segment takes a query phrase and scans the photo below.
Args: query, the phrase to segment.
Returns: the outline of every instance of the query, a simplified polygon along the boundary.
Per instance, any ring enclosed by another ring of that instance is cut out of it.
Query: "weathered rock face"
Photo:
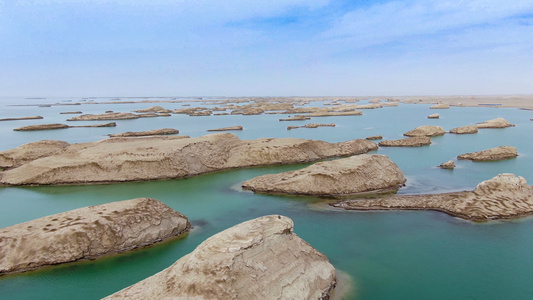
[[[510,123],[506,120],[500,117],[495,119],[486,121],[481,123],[478,123],[477,126],[479,128],[501,128],[512,127],[516,125]]]
[[[26,144],[13,149],[0,152],[0,168],[10,168],[17,167],[34,160],[45,157],[63,153],[71,145],[68,143],[63,141],[49,140],[44,140]]]
[[[279,121],[298,121],[305,120],[309,120],[312,118],[302,115],[297,115],[299,116],[289,118],[279,119]]]
[[[6,118],[0,119],[0,121],[8,121],[25,120],[42,119],[44,118],[41,116],[31,116],[29,117],[12,118]]]
[[[42,124],[25,126],[13,129],[15,131],[30,131],[45,130],[60,129],[64,129],[69,127],[68,125],[64,124],[56,123],[52,123],[54,124]]]
[[[57,155],[50,154],[10,170],[1,173],[0,183],[12,185],[75,184],[154,180],[187,177],[227,169],[265,165],[284,164],[313,161],[331,157],[345,156],[364,153],[377,149],[377,144],[364,140],[355,140],[337,143],[329,143],[322,141],[287,138],[274,139],[242,140],[230,133],[218,133],[196,138],[188,138],[181,136],[157,136],[133,138],[111,138],[97,142],[77,144],[72,145]],[[15,155],[21,156],[14,148]]]
[[[66,112],[60,112],[60,114],[82,114],[82,111],[68,111]]]
[[[141,116],[131,113],[118,113],[110,112],[112,113],[98,114],[88,114],[82,115],[68,119],[66,120],[69,121],[82,121],[103,120],[115,120],[132,119],[136,119],[140,117]]]
[[[337,126],[333,123],[327,124],[312,123],[311,123],[301,126],[288,126],[287,129],[288,130],[299,128],[310,128],[327,127],[333,127]]]
[[[431,140],[429,137],[425,136],[419,136],[417,137],[413,137],[397,140],[388,140],[379,142],[379,146],[384,147],[415,147],[426,146],[431,144]]]
[[[420,126],[412,130],[405,133],[404,134],[405,136],[414,137],[426,136],[428,137],[444,135],[445,133],[444,129],[440,126],[426,125],[422,126]]]
[[[448,104],[443,103],[439,104],[436,104],[430,107],[430,109],[449,109],[450,107],[450,105]]]
[[[383,138],[381,135],[377,135],[375,136],[371,136],[366,138],[366,140],[379,140]]]
[[[335,270],[326,257],[293,233],[293,221],[285,216],[266,216],[239,224],[211,237],[199,245],[194,251],[180,259],[170,267],[146,279],[105,298],[106,299],[161,299],[165,298],[196,299],[328,299],[336,284]]]
[[[260,176],[243,182],[242,187],[255,192],[331,196],[341,196],[364,193],[375,193],[395,191],[401,187],[406,181],[403,173],[394,162],[384,155],[373,155],[363,154],[341,159],[316,163],[308,167],[299,170]]]
[[[457,157],[459,159],[463,159],[475,161],[492,161],[513,158],[518,156],[517,149],[511,146],[501,146],[494,148],[490,149],[471,153],[462,154]]]
[[[172,112],[172,110],[166,109],[160,106],[153,106],[145,109],[135,110],[135,112],[144,113],[150,113],[148,112],[157,113],[168,113]]]
[[[239,130],[243,130],[243,127],[241,126],[230,126],[232,127],[227,127],[215,129],[210,129],[207,131],[228,131]]]
[[[186,217],[157,200],[148,198],[138,198],[129,200],[82,208],[42,218],[0,229],[0,274],[25,271],[51,265],[98,257],[103,255],[126,251],[135,248],[149,245],[167,238],[184,234],[190,229],[190,223]]]
[[[449,160],[448,162],[443,163],[439,165],[440,168],[447,169],[454,169],[456,167],[454,162],[453,160]]]
[[[145,131],[135,132],[128,132],[117,134],[111,134],[108,136],[113,137],[131,137],[146,136],[161,135],[165,135],[178,134],[180,130],[169,128],[165,128],[161,129],[158,129]]]
[[[428,115],[428,118],[432,119],[436,119],[440,118],[440,114],[436,113],[434,114],[432,114]]]
[[[478,132],[478,127],[474,125],[467,125],[469,126],[464,126],[451,129],[450,132],[450,133],[459,134],[473,134]]]
[[[347,209],[360,210],[389,210],[393,209],[424,210],[434,210],[444,212],[457,217],[475,221],[484,221],[496,219],[504,219],[533,214],[533,187],[527,185],[526,181],[523,177],[512,174],[501,174],[491,179],[478,184],[474,191],[426,195],[398,195],[369,199],[360,199],[341,202],[332,205]]]

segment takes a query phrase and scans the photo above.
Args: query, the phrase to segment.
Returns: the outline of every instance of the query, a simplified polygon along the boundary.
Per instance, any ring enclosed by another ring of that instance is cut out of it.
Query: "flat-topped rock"
[[[379,146],[382,147],[417,147],[426,146],[431,144],[431,140],[429,137],[425,136],[420,136],[416,137],[412,137],[403,139],[395,140],[387,140],[379,142]]]
[[[333,127],[337,126],[333,123],[327,124],[312,123],[311,123],[301,126],[288,126],[287,129],[288,130],[299,128],[310,128],[327,127]]]
[[[361,105],[357,105],[356,109],[374,109],[380,108],[384,107],[380,104],[376,103],[371,103],[369,104]]]
[[[425,136],[428,137],[444,135],[445,133],[444,129],[440,126],[428,125],[423,125],[425,126],[420,126],[412,130],[405,133],[404,132],[404,136],[415,137]]]
[[[459,134],[473,134],[478,132],[478,127],[475,125],[469,125],[465,126],[454,128],[450,130],[450,133]]]
[[[66,120],[69,121],[83,121],[104,120],[115,120],[134,119],[141,118],[137,115],[132,113],[119,113],[109,112],[111,113],[99,114],[88,114],[77,116]]]
[[[361,115],[363,114],[362,111],[354,111],[356,110],[352,111],[333,112],[329,111],[317,111],[304,116],[311,117],[318,117],[337,116],[348,116]]]
[[[492,161],[508,159],[513,158],[518,156],[517,149],[511,146],[500,146],[486,150],[470,153],[463,154],[458,156],[457,159],[462,159],[476,161]]]
[[[0,119],[0,121],[8,121],[25,120],[42,119],[44,118],[41,116],[31,116],[29,117],[12,118],[6,118]]]
[[[134,112],[143,113],[171,113],[172,111],[173,110],[166,109],[160,106],[154,106],[144,109],[135,110]]]
[[[500,117],[495,119],[486,121],[481,123],[478,123],[476,126],[479,128],[501,128],[512,127],[516,125],[512,124],[503,118]]]
[[[280,119],[278,120],[281,121],[297,121],[306,120],[310,120],[311,118],[304,115],[299,115],[297,116],[288,118]]]
[[[439,165],[438,167],[445,169],[454,169],[456,166],[453,160],[450,160],[446,162]]]
[[[167,238],[184,234],[191,228],[187,217],[172,209],[163,203],[154,199],[146,198],[133,199],[77,209],[41,218],[0,229],[0,274],[26,271],[46,266],[86,259],[91,259],[104,255],[127,251],[136,248],[153,244]]]
[[[66,112],[60,112],[60,114],[82,114],[82,111],[68,111]]]
[[[143,131],[135,132],[127,132],[116,134],[111,134],[108,136],[113,137],[131,137],[148,136],[161,135],[165,135],[178,134],[180,130],[169,128],[162,128],[164,129],[159,129]]]
[[[68,128],[69,126],[65,124],[54,123],[52,124],[42,124],[25,126],[13,129],[15,131],[31,131],[44,130],[63,129]]]
[[[23,165],[0,173],[0,183],[8,185],[79,184],[154,180],[186,177],[228,169],[267,165],[286,164],[314,161],[326,158],[346,156],[364,153],[377,149],[377,144],[364,140],[354,140],[337,143],[330,143],[322,141],[290,138],[269,138],[254,140],[240,140],[236,135],[229,133],[218,133],[195,138],[189,138],[181,136],[154,136],[133,138],[118,137],[90,143],[72,144],[56,155],[51,154],[31,161],[25,160]],[[8,150],[12,157],[19,149]],[[0,152],[0,158],[6,152]]]
[[[404,184],[406,180],[403,173],[395,163],[390,160],[387,156],[363,154],[330,161],[319,162],[303,169],[275,174],[266,174],[241,183],[244,189],[262,193],[274,193],[308,195],[333,196],[333,197],[364,193],[376,193],[396,191]]]
[[[483,182],[472,191],[425,195],[397,195],[368,199],[361,199],[345,201],[333,204],[333,206],[351,210],[437,210],[461,218],[474,221],[485,221],[497,219],[508,219],[533,214],[533,187],[528,185],[523,177],[512,174],[501,174],[491,179]]]
[[[206,131],[208,131],[212,132],[213,131],[228,131],[243,130],[243,127],[241,126],[230,126],[232,127],[227,127],[215,129],[210,129]]]
[[[285,216],[273,215],[258,218],[236,225],[211,237],[202,243],[191,253],[181,258],[169,268],[103,299],[246,299],[328,299],[333,292],[336,284],[335,269],[324,255],[293,233],[293,221]]]
[[[431,119],[436,119],[440,118],[440,114],[436,113],[434,114],[432,114],[428,115],[428,118]]]
[[[366,138],[366,140],[379,140],[384,138],[380,135],[374,135],[376,136],[371,136]]]
[[[445,103],[440,103],[442,104],[437,104],[430,106],[430,109],[449,109],[450,107],[450,105]]]

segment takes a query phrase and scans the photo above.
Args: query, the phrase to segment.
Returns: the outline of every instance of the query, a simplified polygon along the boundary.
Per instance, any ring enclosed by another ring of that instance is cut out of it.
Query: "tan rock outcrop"
[[[82,115],[68,119],[66,120],[69,121],[83,121],[104,120],[115,120],[132,119],[136,119],[140,116],[132,113],[116,113],[110,112],[112,113],[98,114],[88,114]]]
[[[287,129],[288,130],[299,128],[310,128],[327,127],[333,127],[337,126],[333,123],[327,124],[312,123],[311,123],[301,126],[288,126]]]
[[[428,125],[423,125],[425,126],[420,126],[412,130],[405,133],[404,132],[404,136],[414,137],[425,136],[429,137],[436,136],[444,135],[445,133],[444,129],[440,126]]]
[[[186,233],[190,228],[188,218],[157,200],[148,198],[135,199],[82,208],[41,218],[0,229],[0,274],[25,271],[51,265],[98,257],[104,255],[127,251],[136,248],[149,245],[167,238],[180,235]]]
[[[17,167],[37,159],[62,153],[71,145],[67,142],[54,140],[43,140],[41,141],[25,144],[13,149],[0,152],[0,168],[10,168]]]
[[[450,107],[450,105],[446,103],[442,103],[440,104],[436,104],[432,106],[430,106],[430,109],[449,109]]]
[[[374,135],[376,136],[371,136],[366,138],[366,140],[379,140],[383,138],[381,135]]]
[[[148,136],[161,135],[165,135],[178,134],[180,130],[169,128],[165,128],[161,129],[158,129],[145,131],[135,132],[127,132],[116,134],[111,134],[108,136],[113,137],[131,137]]]
[[[458,217],[475,221],[486,221],[496,219],[506,219],[533,214],[533,187],[528,185],[523,177],[512,174],[501,174],[491,179],[483,182],[472,191],[425,195],[401,195],[387,196],[378,198],[350,200],[337,203],[332,206],[352,210],[437,210]]]
[[[436,119],[440,118],[440,114],[436,113],[434,114],[432,114],[428,115],[428,118],[431,119]]]
[[[512,124],[503,118],[500,117],[495,119],[486,121],[481,123],[478,123],[477,126],[479,128],[501,128],[512,127],[516,125]]]
[[[335,270],[326,257],[293,233],[293,221],[285,216],[273,215],[258,218],[239,224],[211,237],[199,245],[194,251],[180,259],[170,267],[148,278],[103,299],[247,299],[328,299],[336,284]]]
[[[478,127],[475,125],[467,125],[469,126],[464,126],[451,129],[450,132],[450,133],[459,134],[473,134],[478,132]]]
[[[326,111],[317,111],[304,116],[311,117],[318,117],[337,116],[348,116],[361,115],[363,114],[362,111],[358,111],[355,110],[351,111],[334,112]]]
[[[278,120],[281,121],[298,121],[305,120],[309,120],[312,118],[303,115],[299,115],[297,116],[288,118],[280,119]]]
[[[425,136],[419,136],[417,137],[413,137],[397,140],[387,140],[379,142],[379,146],[384,147],[415,147],[426,146],[431,144],[431,140],[429,137]]]
[[[227,127],[215,129],[212,129],[206,130],[211,132],[214,131],[230,131],[239,130],[243,130],[243,127],[241,126],[230,126],[232,127]]]
[[[358,109],[374,109],[380,108],[384,107],[380,104],[374,103],[370,103],[372,104],[358,105],[355,107]]]
[[[154,180],[187,177],[227,169],[266,165],[287,164],[320,160],[325,158],[345,156],[364,153],[377,149],[377,144],[364,140],[355,140],[337,143],[328,143],[323,141],[288,138],[270,138],[254,140],[241,140],[232,133],[218,133],[195,138],[188,138],[180,136],[156,136],[133,138],[111,138],[96,142],[71,145],[62,153],[41,158],[18,167],[1,173],[0,183],[11,185],[74,184]]]
[[[7,121],[24,120],[28,120],[39,119],[43,119],[43,117],[41,116],[30,116],[32,117],[28,117],[12,118],[6,118],[0,119],[0,121]]]
[[[63,129],[68,128],[69,126],[65,124],[54,123],[52,124],[42,124],[25,126],[13,129],[15,131],[31,131],[44,130]]]
[[[476,161],[492,161],[513,158],[518,156],[517,149],[511,146],[500,146],[486,150],[470,153],[463,154],[458,156],[457,159],[462,159]]]
[[[80,111],[69,111],[65,112],[60,112],[60,114],[82,114],[82,112]]]
[[[148,112],[155,113],[168,113],[172,112],[172,110],[166,109],[160,106],[154,106],[144,109],[135,110],[134,112],[143,113],[150,113]]]
[[[402,171],[387,156],[363,154],[330,161],[319,162],[303,169],[275,174],[266,174],[241,183],[244,189],[262,193],[274,193],[308,195],[334,196],[333,197],[365,193],[376,193],[396,191],[404,184],[406,180]]]
[[[453,160],[449,160],[448,162],[443,163],[438,166],[439,167],[445,169],[454,169],[456,167],[454,162]]]

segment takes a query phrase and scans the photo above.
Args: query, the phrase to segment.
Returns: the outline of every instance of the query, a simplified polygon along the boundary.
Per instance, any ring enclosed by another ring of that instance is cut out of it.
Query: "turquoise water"
[[[331,209],[323,204],[323,199],[258,195],[240,189],[240,182],[255,176],[300,168],[306,165],[293,165],[226,171],[192,178],[152,182],[81,186],[0,188],[0,228],[48,215],[86,206],[139,197],[153,197],[187,215],[195,226],[194,230],[186,237],[128,253],[91,261],[67,264],[42,270],[0,277],[0,299],[96,299],[112,293],[164,269],[192,250],[209,236],[243,221],[269,214],[282,214],[294,219],[296,233],[328,257],[336,268],[348,273],[353,278],[354,290],[347,298],[354,299],[528,299],[533,292],[530,280],[533,276],[533,224],[532,218],[484,224],[475,224],[435,212],[410,211],[380,212],[350,212]],[[2,137],[1,151],[29,142],[44,139],[59,139],[74,143],[98,140],[110,133],[169,127],[179,129],[181,134],[196,136],[205,135],[207,129],[237,125],[244,125],[244,131],[235,133],[242,139],[266,137],[293,137],[317,139],[335,142],[381,134],[387,139],[398,139],[405,132],[421,125],[441,125],[445,130],[502,116],[518,126],[504,129],[485,129],[474,135],[447,135],[434,138],[432,146],[417,148],[380,148],[376,153],[389,155],[407,175],[408,183],[399,193],[429,193],[473,189],[477,183],[503,172],[515,173],[533,182],[532,145],[529,136],[533,128],[533,111],[497,108],[452,108],[448,110],[430,110],[429,105],[407,104],[375,110],[365,110],[363,116],[317,118],[310,121],[279,122],[285,115],[191,117],[182,114],[166,117],[118,121],[116,128],[85,128],[35,132],[14,132],[13,128],[32,124],[65,122],[73,115],[59,115],[61,111],[81,110],[85,113],[102,113],[107,110],[125,112],[157,105],[172,109],[181,108],[181,104],[133,104],[36,107],[32,106],[1,106],[0,118],[42,115],[44,120],[0,122],[0,133]],[[483,163],[456,160],[456,170],[442,170],[434,166],[467,152],[482,150],[501,145],[516,146],[520,154],[518,158],[499,162]],[[285,126],[309,123],[337,123],[335,128],[299,129],[287,131]],[[428,114],[439,112],[442,118],[435,120],[426,119]]]

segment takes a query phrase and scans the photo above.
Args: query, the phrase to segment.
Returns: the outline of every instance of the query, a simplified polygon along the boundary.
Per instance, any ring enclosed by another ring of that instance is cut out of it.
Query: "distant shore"
[[[533,109],[533,95],[502,95],[500,96],[416,96],[392,97],[389,99],[398,100],[404,103],[416,103],[435,104],[439,103],[448,104],[451,106],[468,107],[499,107]]]

